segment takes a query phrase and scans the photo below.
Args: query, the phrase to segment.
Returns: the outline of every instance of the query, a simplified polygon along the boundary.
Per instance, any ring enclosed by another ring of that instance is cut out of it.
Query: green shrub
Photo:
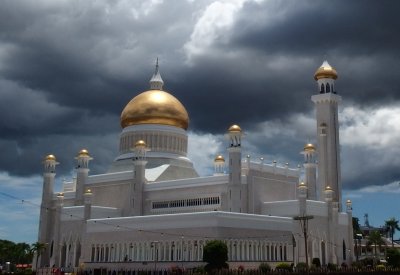
[[[307,264],[303,262],[299,262],[296,266],[296,270],[299,271],[303,271],[307,269]]]
[[[394,268],[400,268],[400,252],[398,249],[392,248],[388,248],[387,251],[387,259],[388,265]]]
[[[271,271],[271,268],[269,264],[267,263],[261,263],[259,266],[258,270],[259,268],[259,270],[262,274]]]
[[[330,271],[337,271],[338,269],[338,265],[337,264],[329,263],[328,262],[327,269]]]
[[[380,270],[378,271],[384,270],[387,268],[382,264],[377,265],[375,266],[375,270]]]
[[[193,275],[205,274],[206,273],[204,267],[205,266],[199,266],[194,268],[193,269]]]
[[[203,261],[207,262],[208,263],[205,268],[206,271],[211,271],[209,270],[216,269],[229,268],[228,264],[226,262],[228,259],[228,250],[227,246],[223,241],[219,240],[214,240],[207,242],[208,243],[204,246],[203,253]]]
[[[320,268],[321,267],[321,263],[319,258],[313,258],[312,260],[312,264],[316,266],[314,267]]]
[[[292,271],[292,266],[288,263],[280,262],[282,263],[278,263],[276,266],[276,270],[279,271]]]

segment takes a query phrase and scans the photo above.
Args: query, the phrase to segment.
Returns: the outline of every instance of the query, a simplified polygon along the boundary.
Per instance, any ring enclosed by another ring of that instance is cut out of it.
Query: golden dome
[[[145,141],[141,140],[139,140],[135,143],[135,147],[145,147],[146,145]]]
[[[51,161],[49,160],[53,161],[56,161],[56,157],[52,154],[50,154],[45,157],[45,161]]]
[[[350,199],[349,198],[346,202],[346,204],[351,204],[352,203]]]
[[[304,146],[304,151],[315,151],[315,146],[313,144],[309,143]]]
[[[184,129],[188,129],[189,119],[188,114],[185,108],[178,99],[166,92],[159,90],[150,90],[142,93],[133,98],[126,106],[122,112],[121,117],[121,124],[122,128],[132,125],[147,124],[157,124],[173,126]]]
[[[317,70],[314,75],[314,79],[317,80],[322,78],[326,78],[337,79],[338,77],[336,70],[331,66],[329,64],[327,61],[324,61],[322,65]]]
[[[219,155],[215,157],[214,161],[217,162],[225,162],[225,160],[223,156],[221,155]]]
[[[229,126],[231,127],[227,130],[230,132],[240,132],[242,131],[239,125],[233,124],[235,125]]]
[[[330,185],[326,186],[325,190],[327,191],[331,191],[333,189],[329,186]]]
[[[78,156],[79,157],[89,157],[89,153],[87,149],[83,149],[79,151]]]

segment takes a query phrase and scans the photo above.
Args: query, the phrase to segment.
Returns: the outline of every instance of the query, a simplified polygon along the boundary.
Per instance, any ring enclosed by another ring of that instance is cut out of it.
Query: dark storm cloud
[[[303,114],[310,115],[314,107],[309,97],[316,92],[313,74],[326,56],[339,73],[337,88],[344,98],[344,105],[353,103],[380,106],[386,102],[400,100],[398,90],[399,84],[400,62],[397,12],[399,4],[395,1],[264,1],[257,3],[248,0],[234,15],[232,24],[225,28],[205,25],[203,31],[217,30],[210,43],[197,53],[191,53],[186,46],[191,40],[198,21],[213,1],[165,1],[158,5],[148,1],[17,1],[5,0],[0,10],[0,116],[0,148],[4,153],[0,160],[0,169],[14,174],[27,175],[41,173],[40,161],[45,154],[54,153],[60,159],[59,174],[69,174],[74,165],[74,155],[86,146],[94,157],[92,172],[103,172],[117,153],[120,113],[132,97],[147,89],[155,58],[160,56],[161,72],[166,88],[182,102],[188,111],[191,119],[190,130],[200,133],[209,132],[223,134],[232,123],[239,123],[247,132],[256,134],[248,137],[250,150],[271,159],[275,158],[295,165],[302,160],[298,153],[305,142],[314,135],[314,128],[300,123]],[[398,174],[379,168],[376,179],[382,174],[391,175],[387,180],[394,178]],[[351,182],[356,182],[358,177],[345,170]],[[17,164],[24,161],[24,169]]]
[[[400,26],[397,12],[400,8],[400,3],[396,1],[299,1],[293,2],[289,5],[283,1],[267,1],[259,3],[246,3],[239,15],[235,26],[232,30],[230,44],[233,48],[244,49],[251,51],[255,50],[262,54],[289,56],[294,59],[303,57],[315,60],[314,64],[326,56],[339,71],[339,84],[342,89],[348,91],[346,97],[359,103],[377,101],[386,102],[393,99],[399,100],[400,96],[396,90],[399,85],[398,75],[400,71],[400,57],[398,47],[400,43],[400,37],[396,34]],[[294,60],[290,79],[297,81],[296,75],[302,70],[313,71],[309,66],[299,68]]]

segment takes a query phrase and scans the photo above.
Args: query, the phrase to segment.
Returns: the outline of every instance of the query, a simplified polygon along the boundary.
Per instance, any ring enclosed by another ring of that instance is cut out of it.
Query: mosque
[[[122,129],[119,142],[119,152],[107,173],[95,175],[89,174],[90,163],[93,159],[85,148],[76,155],[76,178],[70,182],[64,181],[62,192],[54,192],[57,159],[54,155],[47,155],[44,160],[43,191],[38,241],[47,244],[47,248],[40,256],[38,268],[48,266],[71,268],[141,269],[170,268],[173,264],[187,268],[202,265],[202,252],[207,241],[216,239],[225,241],[228,248],[228,259],[230,266],[258,267],[261,262],[311,263],[312,259],[319,258],[321,263],[350,264],[353,258],[352,206],[349,199],[342,210],[338,108],[341,98],[336,92],[335,83],[337,71],[325,61],[314,74],[318,89],[311,99],[315,104],[317,129],[316,137],[317,145],[306,144],[301,152],[304,156],[304,166],[291,169],[288,165],[266,164],[241,155],[247,150],[242,145],[243,132],[240,126],[233,125],[227,129],[227,149],[224,154],[216,156],[214,160],[215,171],[213,175],[200,178],[187,154],[189,117],[185,108],[177,98],[163,90],[163,83],[157,63],[155,72],[150,81],[150,89],[135,96],[123,109],[120,120]]]

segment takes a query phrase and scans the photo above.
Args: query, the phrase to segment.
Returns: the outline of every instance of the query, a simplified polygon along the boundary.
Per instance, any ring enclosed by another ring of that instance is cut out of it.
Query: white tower
[[[242,212],[242,201],[241,178],[241,142],[242,132],[241,128],[237,125],[233,125],[228,129],[229,145],[228,151],[229,155],[229,181],[227,190],[228,202],[228,211],[233,212]]]
[[[55,167],[59,164],[56,160],[56,157],[53,155],[47,155],[44,160],[43,189],[41,207],[40,211],[39,232],[38,241],[39,243],[48,244],[51,242],[51,232],[53,215],[54,211],[52,203],[52,198],[54,190],[55,174]],[[51,249],[46,249],[41,255],[36,268],[44,266],[49,264],[49,250]]]
[[[304,161],[303,165],[305,170],[305,176],[304,181],[308,188],[307,189],[307,198],[311,200],[316,200],[317,198],[316,185],[316,166],[317,168],[316,159],[316,151],[314,145],[310,143],[309,143],[304,146],[304,150],[300,153],[304,155]]]
[[[317,146],[318,152],[318,192],[320,196],[324,193],[325,187],[330,186],[334,192],[333,201],[338,202],[340,211],[341,205],[341,183],[340,160],[339,126],[338,121],[338,105],[342,98],[336,94],[335,83],[335,79],[337,79],[337,73],[335,69],[329,65],[327,61],[324,61],[320,68],[316,72],[314,77],[318,84],[319,94],[312,96],[312,100],[316,106],[317,130],[318,142]],[[319,199],[324,200],[321,196]]]
[[[146,159],[146,143],[142,140],[140,140],[135,143],[134,152],[134,160],[133,158],[134,166],[134,179],[131,185],[130,196],[130,215],[139,216],[144,214],[144,207],[143,202],[144,204],[143,195],[144,185],[146,181],[145,174],[145,167],[147,162]]]
[[[88,150],[84,149],[80,150],[76,158],[77,162],[77,173],[76,188],[75,205],[83,205],[84,203],[84,195],[85,185],[87,181],[89,170],[89,161],[93,159],[89,154]]]

